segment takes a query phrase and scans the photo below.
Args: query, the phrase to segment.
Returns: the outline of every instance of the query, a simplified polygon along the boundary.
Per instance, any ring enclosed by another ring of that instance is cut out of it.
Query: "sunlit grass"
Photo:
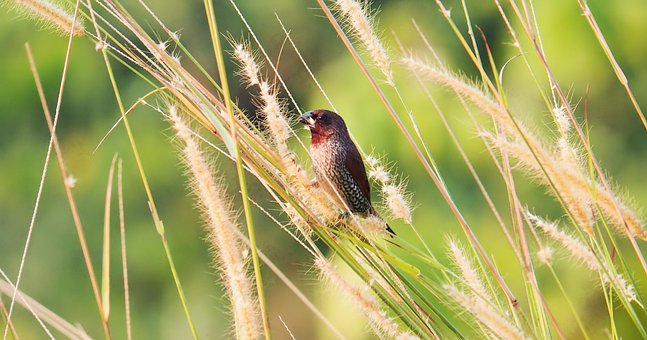
[[[317,1],[320,11],[381,103],[382,119],[389,120],[397,134],[387,138],[403,142],[425,179],[425,187],[409,187],[398,177],[415,171],[401,166],[388,167],[389,158],[363,154],[375,192],[379,192],[385,216],[403,221],[407,228],[392,239],[380,230],[378,221],[353,215],[339,224],[339,210],[310,182],[306,153],[308,141],[300,139],[295,120],[302,110],[280,71],[235,0],[230,2],[246,29],[250,41],[238,41],[227,34],[230,46],[220,45],[226,30],[216,25],[217,15],[210,0],[204,2],[213,57],[209,64],[199,63],[179,37],[143,1],[138,3],[146,15],[137,18],[116,0],[78,1],[87,39],[93,40],[102,56],[120,113],[117,129],[124,127],[143,185],[154,226],[159,235],[186,320],[195,339],[200,335],[187,299],[162,220],[167,212],[158,210],[150,178],[156,174],[142,160],[128,114],[136,107],[146,107],[169,121],[179,137],[186,173],[205,221],[205,229],[230,305],[231,328],[221,333],[244,339],[276,336],[268,320],[276,318],[265,294],[264,268],[270,269],[337,337],[344,337],[311,300],[258,248],[260,234],[286,231],[310,260],[301,265],[317,273],[317,281],[335,287],[340,299],[349,299],[376,336],[386,338],[561,338],[606,333],[615,339],[638,334],[646,338],[644,301],[638,284],[647,274],[647,267],[638,242],[646,239],[641,216],[615,188],[594,153],[585,116],[588,112],[575,105],[554,74],[543,49],[540,20],[531,1],[493,3],[513,44],[509,47],[493,46],[475,31],[470,4],[463,0],[453,9],[440,0],[435,4],[477,73],[474,79],[448,67],[427,33],[414,23],[423,49],[414,50],[403,44],[391,49],[384,41],[372,4],[353,0]],[[110,211],[114,168],[117,163],[119,212],[127,338],[132,338],[128,288],[124,212],[120,161],[112,160],[105,201],[102,290],[98,286],[55,127],[64,90],[61,84],[54,121],[47,119],[53,146],[88,271],[105,337],[111,338],[110,309],[118,297],[110,293]],[[535,90],[553,121],[542,132],[508,103],[512,90],[504,85],[505,65],[496,64],[493,48],[514,48],[526,70],[527,85]],[[443,170],[431,149],[435,137],[423,134],[417,113],[435,110],[470,176],[462,180]],[[606,304],[605,325],[584,317],[586,307],[575,303],[565,275],[556,272],[554,265],[572,258],[590,270],[588,293]],[[465,236],[459,241],[442,227],[428,233],[429,221],[418,220],[414,211],[430,207],[419,205],[416,197],[428,190],[441,195],[435,204],[444,206]],[[450,183],[472,181],[497,224],[484,226],[470,218],[469,206]],[[519,191],[519,181],[529,181],[552,196],[563,217],[549,222]],[[465,144],[456,134],[457,130],[480,141],[493,166],[503,200],[474,164]],[[122,85],[112,69],[117,62],[151,86],[130,108],[123,102]],[[640,119],[643,113],[585,1],[580,6]],[[231,96],[229,83],[235,74],[248,89],[260,119],[251,121]],[[213,172],[220,164],[233,164],[238,182],[230,185],[241,198],[242,208],[229,209],[231,198]],[[279,17],[286,41],[333,109],[334,101],[320,81]],[[450,114],[463,118],[461,126],[446,118],[456,106],[437,100],[440,87],[464,110]],[[32,311],[40,320],[73,333],[80,331],[61,320],[50,318],[40,309]],[[5,335],[21,333],[10,320],[14,302],[21,303],[16,289],[5,317]],[[409,99],[415,82],[427,101],[422,106]],[[546,296],[548,291],[558,291],[569,312],[555,310],[562,307]],[[274,224],[259,226],[252,212],[255,206]],[[497,228],[506,237],[493,240],[476,231]],[[34,70],[44,111],[49,115],[44,93]],[[230,55],[239,69],[227,69],[224,57]],[[252,185],[271,197],[270,201],[258,199]],[[493,255],[504,251],[511,255],[504,263]],[[236,211],[244,213],[246,235],[237,226],[243,224]],[[72,46],[72,33],[69,29],[68,57]],[[218,68],[217,77],[205,70]],[[556,249],[569,256],[554,256]],[[30,238],[23,248],[26,257]],[[292,327],[281,318],[289,333]],[[538,79],[548,79],[547,87]],[[16,285],[20,284],[21,264]]]

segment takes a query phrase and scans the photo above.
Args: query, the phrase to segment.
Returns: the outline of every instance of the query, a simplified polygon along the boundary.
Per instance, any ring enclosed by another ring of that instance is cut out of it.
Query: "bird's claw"
[[[333,225],[337,227],[344,225],[346,220],[352,215],[349,212],[345,211],[341,213],[340,214],[337,219],[337,220]]]

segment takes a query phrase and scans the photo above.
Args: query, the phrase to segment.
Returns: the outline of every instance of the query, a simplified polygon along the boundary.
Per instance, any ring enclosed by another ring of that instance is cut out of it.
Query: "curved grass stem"
[[[237,173],[242,199],[249,239],[255,278],[265,337],[267,340],[271,339],[271,335],[267,313],[267,308],[257,246],[255,231],[248,194],[247,184],[238,142],[237,135],[236,121],[232,104],[224,61],[223,53],[219,35],[213,3],[211,0],[205,0],[204,3],[209,24],[210,34],[217,64],[225,103],[229,119],[231,139],[233,140],[233,150],[236,163]]]
[[[181,284],[166,237],[163,224],[159,217],[153,196],[141,160],[139,153],[126,113],[109,58],[106,49],[102,49],[102,54],[109,77],[118,105],[119,110],[136,163],[148,200],[148,204],[151,212],[156,229],[161,238],[165,253],[183,309],[194,339],[198,338],[197,332],[189,311]],[[92,18],[92,22],[96,31],[97,37],[99,37],[100,33],[94,11],[92,9],[90,0],[88,0],[87,5]]]
[[[333,16],[330,10],[323,0],[317,0],[319,5],[344,44],[378,95],[381,101],[391,116],[408,143],[439,190],[441,194],[470,240],[476,247],[479,254],[484,260],[488,268],[495,276],[497,281],[503,290],[512,306],[516,308],[518,306],[518,302],[514,295],[487,255],[484,249],[472,231],[458,208],[448,192],[445,188],[441,179],[424,156],[418,146],[382,90],[374,79],[361,59],[358,53]]]

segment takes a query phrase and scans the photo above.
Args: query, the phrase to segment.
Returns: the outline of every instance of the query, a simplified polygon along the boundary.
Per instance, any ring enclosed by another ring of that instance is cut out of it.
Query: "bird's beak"
[[[308,111],[299,117],[299,122],[308,126],[309,127],[313,127],[315,123],[315,121],[312,116],[312,111]]]

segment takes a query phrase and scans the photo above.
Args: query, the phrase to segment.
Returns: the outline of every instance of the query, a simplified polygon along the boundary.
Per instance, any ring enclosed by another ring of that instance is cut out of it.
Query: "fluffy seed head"
[[[623,234],[629,233],[634,236],[643,239],[647,239],[647,235],[643,228],[642,223],[635,213],[614,193],[596,181],[593,182],[582,174],[586,172],[567,164],[572,164],[562,160],[561,156],[551,151],[536,140],[532,141],[534,155],[525,143],[519,139],[511,140],[486,133],[482,133],[496,148],[504,151],[519,161],[519,165],[547,186],[552,183],[548,181],[549,177],[568,210],[578,224],[589,234],[593,235],[592,226],[595,221],[594,210],[594,204],[598,206],[610,224]],[[532,140],[533,136],[527,136],[527,140]],[[551,193],[556,194],[551,188]]]
[[[623,295],[630,301],[637,301],[634,287],[630,284],[620,274],[616,274],[612,267],[607,262],[598,262],[593,252],[578,240],[564,232],[558,229],[555,223],[545,221],[529,212],[526,213],[528,217],[536,227],[545,232],[548,236],[561,243],[572,255],[575,258],[586,265],[591,270],[599,273],[602,283],[613,286],[619,294]],[[539,252],[537,256],[541,259]]]
[[[402,332],[395,321],[386,314],[382,309],[379,303],[371,293],[371,287],[365,284],[360,284],[363,286],[353,286],[337,272],[336,267],[326,259],[318,256],[315,260],[315,267],[318,268],[322,276],[333,286],[341,290],[362,312],[375,332],[379,335],[386,338],[403,339],[408,339],[417,338],[409,332]]]
[[[403,220],[408,223],[411,223],[412,219],[411,214],[412,208],[411,210],[410,198],[405,195],[401,186],[391,184],[387,184],[382,187],[382,192],[387,205],[394,217],[399,218]]]
[[[260,83],[259,73],[260,69],[252,53],[247,45],[241,43],[235,44],[234,55],[240,66],[241,70],[240,74],[244,80],[246,80],[249,86],[257,85],[261,84]]]
[[[610,284],[615,286],[619,293],[625,296],[629,302],[634,301],[638,302],[634,286],[629,283],[622,275],[618,274],[613,276],[610,281],[607,276],[603,276],[603,282]]]
[[[290,151],[287,144],[291,129],[276,89],[271,83],[265,80],[261,74],[261,68],[249,46],[243,43],[233,44],[234,50],[233,54],[239,65],[240,69],[239,73],[248,86],[257,86],[259,90],[259,100],[257,106],[264,119],[271,142],[279,154],[284,177],[294,189],[296,194],[313,213],[326,221],[332,219],[336,214],[327,201],[318,190],[313,190],[310,181],[302,167],[297,163],[295,154]],[[292,221],[304,235],[308,238],[310,233],[300,218],[296,219],[296,211],[286,211]]]
[[[574,237],[563,231],[557,227],[556,223],[547,221],[527,211],[527,217],[534,225],[534,226],[542,231],[551,238],[562,244],[571,254],[574,258],[580,261],[590,269],[594,271],[600,270],[600,266],[593,252],[582,243]]]
[[[467,286],[469,287],[475,297],[479,297],[493,303],[494,299],[483,283],[480,276],[471,261],[457,242],[450,240],[449,243],[450,253],[455,264],[459,268],[462,278]]]
[[[388,184],[391,178],[390,174],[381,166],[376,166],[378,167],[372,167],[369,171],[369,178],[373,179],[381,183],[382,184]]]
[[[375,156],[371,155],[367,155],[365,159],[365,160],[369,167],[373,168],[379,165],[379,161]]]
[[[76,177],[70,174],[65,180],[64,183],[68,188],[74,188],[77,182],[78,181]]]
[[[370,10],[367,2],[354,0],[336,0],[335,3],[340,13],[342,13],[348,26],[357,37],[364,47],[369,53],[376,65],[383,74],[388,84],[393,84],[393,74],[390,66],[391,62],[386,50],[377,35],[374,28],[373,19],[370,14]]]
[[[465,310],[474,316],[476,320],[499,338],[504,339],[525,339],[527,338],[523,331],[493,308],[482,299],[469,295],[450,284],[442,286],[449,296],[453,299]]]
[[[571,127],[570,121],[568,115],[566,114],[566,110],[564,106],[555,106],[552,110],[553,117],[561,134],[565,136],[567,135]]]
[[[262,113],[264,114],[269,131],[276,145],[280,148],[284,147],[284,149],[279,149],[279,152],[285,154],[287,151],[287,147],[286,143],[290,135],[290,127],[283,113],[282,106],[277,96],[276,92],[269,83],[261,80],[260,87],[260,97],[263,103],[261,109]]]
[[[80,18],[77,17],[73,27],[74,18],[72,14],[68,13],[66,10],[51,2],[46,0],[14,0],[17,9],[26,16],[34,18],[46,26],[51,27],[64,34],[67,35],[71,32],[75,36],[79,37],[84,35],[85,29]]]
[[[553,253],[553,249],[547,246],[542,246],[539,250],[536,255],[539,262],[544,264],[549,265],[552,263]]]
[[[205,159],[196,139],[188,126],[182,121],[175,106],[170,106],[169,111],[169,116],[178,137],[182,144],[182,156],[193,183],[193,189],[196,195],[198,206],[202,211],[205,222],[204,226],[211,244],[212,255],[220,262],[217,267],[220,271],[223,283],[228,293],[237,337],[241,339],[256,339],[260,334],[260,315],[253,288],[253,284],[248,275],[246,256],[247,249],[241,244],[234,232],[234,228],[239,228],[235,220],[235,215],[231,209],[231,203],[227,198],[222,182],[217,181],[214,177],[214,172]]]

